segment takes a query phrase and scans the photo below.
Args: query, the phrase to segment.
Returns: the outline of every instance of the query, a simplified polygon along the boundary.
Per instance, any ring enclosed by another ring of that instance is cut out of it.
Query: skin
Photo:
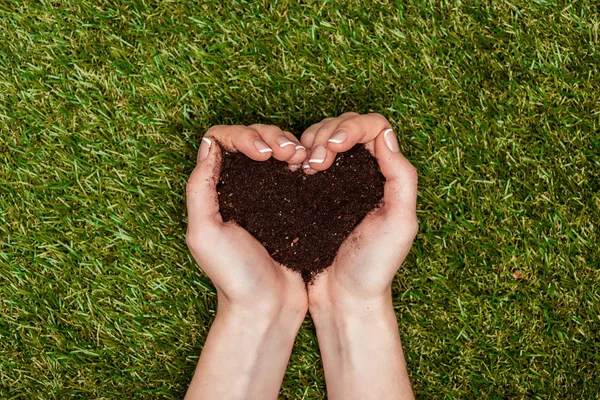
[[[245,230],[233,224],[223,223],[218,207],[216,188],[221,165],[221,150],[218,142],[231,151],[240,151],[256,161],[264,161],[272,156],[294,164],[306,157],[306,151],[291,145],[280,147],[275,141],[279,135],[288,137],[278,128],[259,125],[250,127],[236,126],[219,126],[211,128],[205,136],[210,142],[203,140],[199,152],[198,162],[189,179],[186,190],[188,218],[187,244],[194,258],[216,287],[218,298],[217,315],[212,325],[185,399],[268,399],[277,397],[296,334],[307,312],[307,294],[301,277],[276,263],[261,244]],[[257,140],[272,147],[273,152],[260,152],[256,145]]]
[[[188,392],[185,399],[273,399],[277,397],[296,334],[308,309],[315,321],[330,399],[414,399],[407,372],[391,296],[391,281],[410,249],[418,228],[416,213],[417,174],[414,168],[399,151],[396,139],[387,120],[380,115],[347,113],[335,118],[328,118],[308,128],[301,137],[301,144],[289,133],[268,125],[212,127],[206,134],[199,151],[198,163],[187,184],[188,227],[187,240],[191,253],[216,286],[218,297],[217,315],[208,336]],[[272,156],[310,174],[330,168],[337,153],[349,150],[357,143],[363,143],[376,157],[386,181],[383,206],[369,214],[342,245],[334,263],[307,288],[298,275],[277,264],[258,241],[242,228],[222,221],[218,208],[216,189],[221,163],[221,145],[231,151],[238,151],[257,161],[264,161]]]
[[[308,149],[321,145],[327,147],[327,155],[323,163],[310,163],[310,174],[330,167],[337,152],[347,151],[357,143],[363,143],[375,156],[386,179],[383,206],[367,216],[342,245],[332,266],[318,276],[314,284],[308,287],[309,309],[315,323],[325,372],[329,399],[414,399],[407,371],[391,297],[391,285],[393,278],[409,251],[418,229],[416,213],[417,178],[416,170],[400,152],[390,150],[385,141],[397,140],[393,132],[384,133],[391,128],[387,119],[377,114],[360,115],[349,113],[320,125],[310,127],[300,139]],[[327,142],[332,136],[343,130],[348,136],[340,143]]]

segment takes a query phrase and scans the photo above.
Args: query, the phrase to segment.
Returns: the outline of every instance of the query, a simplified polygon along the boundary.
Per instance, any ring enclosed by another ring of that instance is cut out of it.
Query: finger
[[[305,159],[303,160],[302,164],[302,168],[306,173],[306,170],[310,169],[310,166],[308,162],[309,156],[310,158],[311,151],[309,148],[307,151],[307,155]]]
[[[318,171],[312,169],[309,163],[310,156],[312,151],[311,147],[314,140],[314,137],[319,128],[329,121],[334,120],[334,117],[328,117],[321,121],[312,125],[305,130],[301,136],[300,140],[302,144],[307,150],[307,154],[305,158],[302,163],[302,170],[306,173],[312,175]]]
[[[322,145],[313,145],[310,156],[308,159],[308,163],[311,169],[315,171],[322,171],[330,167],[333,163],[337,154],[337,153],[327,149],[327,148]]]
[[[354,112],[348,112],[339,116],[333,120],[327,122],[320,126],[315,135],[313,140],[312,147],[316,147],[317,145],[321,145],[328,148],[330,144],[336,144],[338,141],[332,141],[328,140],[333,136],[331,135],[339,130],[339,125],[346,121],[350,119],[354,119],[360,115]]]
[[[312,125],[303,132],[300,139],[301,143],[305,146],[306,149],[311,149],[316,133],[322,125],[336,118],[328,117],[319,122]]]
[[[302,168],[303,172],[309,175],[312,175],[319,171],[317,171],[311,168],[311,164],[310,166],[309,161],[311,159],[312,153],[312,149],[308,149],[307,151],[307,155],[303,162],[302,163]]]
[[[392,129],[385,129],[375,138],[375,157],[377,158],[380,169],[385,178],[383,205],[380,210],[381,213],[408,224],[417,224],[416,215],[416,205],[418,181],[417,171],[414,167],[404,156],[400,151],[397,137]]]
[[[205,137],[211,140],[215,140],[226,149],[233,152],[240,152],[252,159],[256,161],[265,161],[271,157],[273,150],[261,137],[255,129],[248,127],[239,125],[227,126],[212,126],[207,132]]]
[[[287,138],[295,144],[295,154],[289,159],[286,161],[291,165],[300,165],[304,160],[307,156],[307,150],[291,132],[283,131]]]
[[[278,160],[283,161],[289,160],[296,152],[296,144],[287,137],[281,129],[272,125],[254,124],[249,126],[257,132],[262,140],[273,150],[273,157]]]
[[[199,237],[198,231],[205,229],[218,226],[223,222],[219,210],[218,199],[216,191],[216,187],[220,176],[222,153],[214,139],[203,138],[199,151],[199,160],[188,181],[186,187],[186,202],[188,214],[188,237]]]
[[[319,139],[327,142],[327,147],[331,150],[337,152],[343,152],[348,150],[358,143],[366,143],[372,141],[382,132],[386,129],[391,128],[389,121],[381,115],[376,113],[357,115],[351,118],[347,118],[338,125],[335,130],[331,131],[329,136],[324,135],[324,137]]]
[[[350,113],[345,113],[336,118],[323,123],[316,132],[311,146],[312,150],[312,155],[309,160],[310,168],[316,171],[323,171],[330,167],[333,163],[338,152],[329,148],[327,140],[340,124],[349,119],[358,115],[357,113],[349,112]]]

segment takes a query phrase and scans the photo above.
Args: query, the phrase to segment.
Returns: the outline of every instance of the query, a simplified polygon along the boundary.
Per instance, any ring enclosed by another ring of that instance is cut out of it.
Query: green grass
[[[248,1],[221,2],[33,0],[17,1],[0,1],[0,399],[56,398],[180,398],[185,391],[216,309],[215,290],[187,253],[184,237],[186,222],[184,188],[202,133],[214,123],[273,123],[299,134],[312,122],[347,111],[378,112],[389,118],[401,139],[402,149],[420,172],[419,206],[420,234],[393,287],[400,331],[414,388],[420,398],[475,398],[600,399],[600,54],[600,7],[596,1],[350,1],[341,6],[332,2]],[[308,317],[298,337],[281,393],[283,399],[321,399],[326,393],[314,327]]]

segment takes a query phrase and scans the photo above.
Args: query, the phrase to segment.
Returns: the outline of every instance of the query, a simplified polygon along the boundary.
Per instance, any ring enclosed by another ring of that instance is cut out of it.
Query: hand
[[[331,167],[337,153],[347,151],[358,143],[363,143],[374,155],[377,159],[382,173],[386,179],[382,206],[368,215],[342,244],[332,266],[319,276],[309,288],[309,301],[312,307],[321,302],[332,302],[341,304],[380,301],[389,295],[393,278],[409,251],[418,229],[416,212],[417,176],[415,169],[405,157],[400,153],[397,139],[388,121],[379,114],[359,115],[355,113],[346,113],[337,118],[328,118],[308,128],[301,137],[301,143],[311,151],[304,164],[304,169],[311,174]]]
[[[382,206],[368,215],[342,244],[332,265],[315,278],[314,283],[308,287],[309,310],[315,322],[324,365],[329,399],[412,399],[413,395],[405,363],[391,297],[391,285],[393,278],[409,251],[418,229],[416,213],[417,178],[416,170],[400,152],[396,136],[385,118],[377,114],[362,115],[348,113],[336,118],[329,118],[308,128],[302,136],[301,142],[310,151],[302,166],[307,173],[317,173],[331,167],[337,153],[348,150],[358,143],[362,143],[373,153],[386,180]]]
[[[220,145],[232,152],[240,152],[256,161],[266,161],[272,156],[291,165],[298,165],[306,156],[306,150],[291,133],[283,131],[277,127],[265,125],[253,125],[248,127],[242,126],[215,126],[208,130],[201,143],[198,156],[198,162],[189,179],[186,190],[188,214],[188,228],[186,238],[190,250],[195,260],[212,281],[217,290],[220,307],[256,307],[269,308],[278,307],[284,304],[293,306],[299,309],[306,308],[307,299],[304,284],[299,276],[275,262],[264,247],[250,234],[242,228],[232,223],[223,223],[219,210],[216,188],[219,179],[222,157]]]
[[[195,373],[185,399],[273,399],[277,397],[296,334],[307,312],[307,294],[301,276],[276,263],[261,244],[244,229],[232,223],[224,223],[220,215],[216,188],[219,178],[222,160],[221,146],[232,152],[241,152],[255,161],[264,161],[272,157],[297,166],[306,156],[306,149],[289,133],[272,126],[254,125],[248,127],[240,126],[217,126],[210,129],[203,138],[198,155],[198,162],[189,179],[186,190],[188,217],[187,243],[194,258],[216,287],[218,298],[218,311],[207,338]]]

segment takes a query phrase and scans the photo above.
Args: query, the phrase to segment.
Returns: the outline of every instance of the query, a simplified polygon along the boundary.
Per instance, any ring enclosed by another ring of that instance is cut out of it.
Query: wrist
[[[353,292],[338,284],[327,282],[323,282],[326,283],[309,291],[308,304],[311,316],[332,314],[343,315],[375,316],[393,309],[391,291],[391,287],[387,288],[375,295],[366,295]]]
[[[240,319],[248,319],[259,322],[267,322],[272,321],[283,316],[296,319],[302,322],[308,310],[308,298],[303,286],[300,291],[297,287],[285,282],[279,282],[274,284],[267,290],[249,290],[243,295],[233,295],[217,287],[217,296],[218,300],[217,311],[217,315],[233,317]]]
[[[378,298],[380,299],[358,300],[335,300],[328,302],[321,301],[315,302],[311,302],[310,311],[311,316],[317,327],[322,326],[345,328],[359,327],[360,325],[367,324],[373,326],[390,325],[393,329],[397,329],[397,325],[396,318],[391,298]]]
[[[397,322],[390,293],[389,295],[379,297],[365,298],[353,296],[333,296],[329,295],[325,296],[311,297],[309,310],[320,338],[326,336],[335,337],[342,342],[349,342],[349,338],[357,335],[361,336],[373,331],[394,333],[398,331]]]
[[[307,302],[287,300],[288,299],[268,300],[257,298],[256,302],[249,302],[243,303],[230,301],[219,296],[217,311],[217,318],[230,322],[239,326],[246,326],[264,330],[276,328],[278,326],[284,325],[288,329],[298,329],[303,321],[308,309]]]

